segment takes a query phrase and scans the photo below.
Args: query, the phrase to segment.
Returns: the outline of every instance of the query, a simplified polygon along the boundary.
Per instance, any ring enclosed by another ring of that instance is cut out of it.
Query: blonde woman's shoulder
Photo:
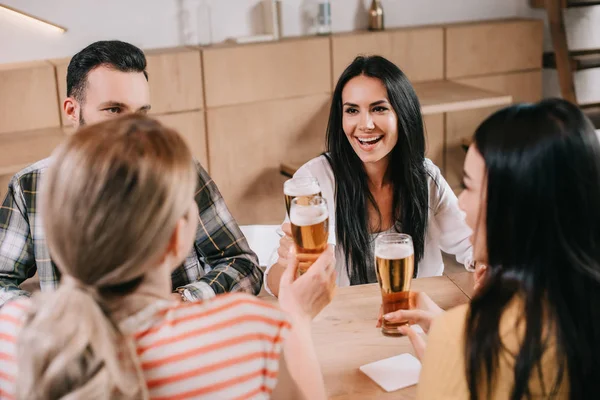
[[[245,321],[264,322],[271,325],[282,327],[288,325],[287,318],[284,312],[277,307],[276,305],[251,295],[242,293],[229,293],[216,296],[211,299],[197,302],[187,303],[181,303],[174,308],[174,313],[180,317],[184,314],[189,316],[193,315],[197,318],[205,317],[206,321],[227,320],[240,323]]]
[[[17,299],[10,301],[4,304],[0,309],[0,323],[5,319],[20,318],[31,308],[33,303],[31,298],[26,297],[22,297]]]
[[[5,341],[14,345],[17,341],[18,335],[25,318],[33,303],[31,299],[25,297],[10,301],[2,306],[0,309],[0,342]],[[8,351],[8,348],[1,343],[0,348]]]

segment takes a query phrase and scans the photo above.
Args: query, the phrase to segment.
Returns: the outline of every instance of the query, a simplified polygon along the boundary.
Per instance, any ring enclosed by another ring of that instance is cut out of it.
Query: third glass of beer
[[[316,195],[308,199],[300,197],[291,200],[290,209],[290,218],[292,237],[295,244],[297,256],[299,263],[299,273],[302,275],[326,248],[328,243],[329,223],[327,202],[323,197]]]
[[[378,282],[380,286],[382,296],[383,314],[410,308],[410,287],[414,269],[414,251],[412,239],[410,235],[398,233],[387,233],[377,237],[375,243],[375,265]],[[397,329],[398,326],[408,323],[408,321],[397,323],[392,323],[388,322],[384,319],[382,325],[382,334],[389,336],[402,336]]]

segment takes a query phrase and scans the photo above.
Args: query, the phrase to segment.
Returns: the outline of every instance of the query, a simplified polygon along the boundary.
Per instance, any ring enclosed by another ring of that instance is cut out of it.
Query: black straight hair
[[[397,230],[412,235],[415,253],[415,263],[414,276],[418,274],[418,265],[423,256],[428,214],[428,194],[427,171],[424,163],[425,144],[424,127],[418,98],[408,78],[395,64],[380,56],[363,57],[359,56],[347,67],[340,77],[334,90],[327,129],[327,151],[326,156],[332,168],[336,183],[336,232],[338,244],[342,246],[345,253],[345,260],[351,284],[359,284],[368,283],[367,272],[374,265],[368,219],[368,203],[372,205],[379,214],[381,228],[381,213],[368,187],[368,179],[363,163],[353,149],[343,130],[342,121],[343,114],[342,92],[346,84],[352,79],[361,75],[379,79],[386,87],[388,99],[398,119],[398,140],[391,152],[387,175],[393,186],[393,194],[392,213],[394,226]]]
[[[67,96],[75,98],[78,102],[83,103],[85,98],[85,90],[88,73],[99,66],[106,66],[122,72],[142,72],[148,80],[148,75],[146,71],[146,59],[142,50],[131,44],[116,40],[109,41],[99,41],[89,45],[73,56],[68,66],[67,73]]]
[[[533,105],[514,105],[492,115],[476,130],[473,143],[484,159],[487,172],[486,239],[489,265],[485,283],[470,305],[465,331],[466,374],[471,399],[489,398],[501,355],[504,350],[499,328],[502,315],[513,300],[522,305],[520,322],[524,324],[524,336],[517,353],[509,356],[514,359],[514,385],[509,397],[514,400],[531,397],[529,383],[532,376],[542,377],[541,361],[551,342],[556,346],[557,375],[544,378],[553,385],[544,389],[548,398],[555,395],[561,381],[567,377],[571,399],[596,398],[600,392],[600,144],[591,123],[577,106],[561,99],[549,99]]]

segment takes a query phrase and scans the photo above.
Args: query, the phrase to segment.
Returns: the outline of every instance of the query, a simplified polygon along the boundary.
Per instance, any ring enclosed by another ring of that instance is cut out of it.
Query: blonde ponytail
[[[190,153],[180,136],[153,120],[139,116],[130,116],[81,129],[53,154],[52,168],[44,176],[41,207],[45,232],[52,257],[63,277],[57,292],[35,294],[19,336],[17,346],[18,364],[17,399],[147,399],[149,395],[133,339],[119,331],[118,322],[112,319],[112,310],[119,308],[120,295],[112,294],[109,302],[102,293],[125,286],[131,290],[131,282],[140,281],[164,251],[177,222],[185,213],[194,195],[196,176]]]
[[[130,339],[123,336],[89,291],[71,284],[63,284],[56,293],[34,296],[34,304],[19,338],[18,355],[19,384],[17,386],[17,399],[65,399],[69,398],[88,399],[148,399],[145,382],[140,380],[139,366],[130,351],[122,352]]]

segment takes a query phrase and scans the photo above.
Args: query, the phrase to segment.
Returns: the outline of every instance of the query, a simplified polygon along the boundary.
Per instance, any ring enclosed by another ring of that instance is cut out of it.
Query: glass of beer
[[[284,184],[284,190],[286,209],[289,217],[291,204],[293,199],[297,198],[301,199],[301,203],[306,204],[311,197],[316,196],[321,196],[321,190],[317,180],[312,177],[298,177],[287,180]]]
[[[299,275],[303,274],[314,262],[323,251],[327,248],[329,229],[328,209],[326,200],[318,194],[309,198],[298,197],[291,200],[290,209],[290,218],[292,237],[295,245],[297,257],[299,261]]]
[[[375,265],[378,282],[380,286],[382,297],[383,311],[383,315],[396,311],[410,308],[410,287],[414,269],[414,251],[412,239],[410,235],[398,233],[387,233],[377,237],[375,243]],[[403,336],[396,328],[409,322],[405,321],[398,323],[391,323],[383,319],[382,324],[382,333],[387,336]]]

